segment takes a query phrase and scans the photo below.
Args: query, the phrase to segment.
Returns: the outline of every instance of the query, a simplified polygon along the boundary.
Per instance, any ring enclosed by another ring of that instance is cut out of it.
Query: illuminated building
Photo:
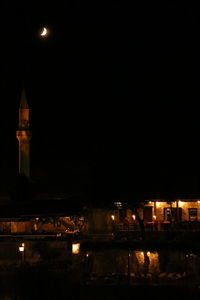
[[[145,228],[152,230],[164,230],[169,229],[172,224],[173,228],[189,230],[200,230],[200,199],[179,199],[172,201],[167,201],[164,199],[151,199],[151,201],[148,200],[136,205],[138,207],[137,211],[138,217],[133,220],[132,216],[132,212],[129,208],[125,207],[120,210],[116,207],[114,211],[116,216],[115,221],[116,228],[120,230],[134,230],[138,228],[137,225],[139,223],[138,219],[142,220]],[[127,227],[127,219],[129,226]],[[126,224],[125,225],[124,220],[126,220]]]
[[[192,198],[180,198],[173,201],[168,201],[164,198],[158,199],[151,198],[143,202],[136,211],[124,205],[123,199],[114,200],[113,207],[108,208],[92,207],[88,212],[87,228],[88,232],[93,233],[93,232],[102,234],[114,231],[119,227],[123,230],[137,230],[137,227],[139,218],[143,221],[145,226],[153,226],[157,224],[156,230],[161,230],[170,223],[183,222],[200,223],[200,197]],[[69,232],[75,232],[77,228],[76,224],[71,224],[71,219],[65,219],[68,215],[69,209],[66,203],[70,203],[70,209],[74,212],[79,212],[83,209],[84,203],[72,201],[68,194],[60,195],[58,192],[53,194],[48,190],[42,193],[34,190],[35,194],[32,196],[27,195],[23,183],[18,188],[19,199],[22,204],[19,209],[16,205],[5,207],[6,215],[8,215],[7,223],[4,212],[1,205],[0,220],[0,227],[5,228],[12,232],[38,232],[39,228],[44,231]],[[20,102],[19,113],[19,127],[16,134],[19,144],[19,174],[23,175],[27,178],[28,185],[30,182],[30,145],[31,135],[29,117],[29,109],[25,91],[23,88]],[[9,195],[2,200],[0,196],[1,204],[10,200]],[[21,201],[21,198],[26,199],[28,203]],[[137,199],[133,199],[133,207]],[[25,196],[20,198],[24,191]]]

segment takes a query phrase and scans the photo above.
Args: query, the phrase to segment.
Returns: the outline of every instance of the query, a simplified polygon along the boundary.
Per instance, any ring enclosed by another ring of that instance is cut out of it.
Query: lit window
[[[189,215],[189,220],[192,221],[197,221],[197,208],[190,208],[188,209]]]

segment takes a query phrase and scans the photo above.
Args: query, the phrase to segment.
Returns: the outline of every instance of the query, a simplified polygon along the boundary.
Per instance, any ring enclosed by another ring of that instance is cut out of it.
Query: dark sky
[[[159,4],[136,4],[130,8],[120,1],[104,8],[100,3],[90,4],[69,2],[64,6],[56,3],[52,4],[43,2],[38,5],[32,1],[25,4],[21,2],[2,4],[0,19],[1,49],[1,95],[2,111],[1,122],[2,136],[1,159],[2,173],[9,169],[15,170],[17,166],[17,142],[15,136],[17,124],[17,111],[20,95],[20,91],[24,81],[31,110],[31,120],[33,135],[31,148],[32,172],[36,178],[59,184],[70,190],[83,190],[86,194],[90,193],[102,198],[105,194],[115,198],[119,198],[128,195],[170,191],[172,186],[184,187],[189,181],[190,191],[194,181],[198,187],[200,170],[199,151],[199,109],[200,23],[199,7],[182,1],[163,1]],[[42,40],[38,34],[41,26],[47,26],[50,30],[49,38]]]

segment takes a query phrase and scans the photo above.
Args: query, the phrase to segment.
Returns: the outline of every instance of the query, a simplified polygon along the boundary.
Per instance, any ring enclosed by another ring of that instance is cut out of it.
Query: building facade
[[[142,223],[146,229],[158,230],[177,229],[196,230],[200,230],[200,199],[184,199],[173,201],[168,201],[156,199],[153,199],[146,201],[134,209],[127,208],[123,208],[123,204],[120,208],[119,201],[117,207],[113,210],[113,214],[111,216],[115,230],[137,230]]]

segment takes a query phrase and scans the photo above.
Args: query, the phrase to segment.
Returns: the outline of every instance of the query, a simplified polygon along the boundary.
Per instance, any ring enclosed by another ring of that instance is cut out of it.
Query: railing
[[[127,225],[121,224],[115,224],[114,231],[132,231],[139,230],[140,228],[138,224],[131,224]]]
[[[200,231],[200,221],[190,221],[168,222],[164,221],[162,222],[144,222],[144,227],[145,231],[169,231],[173,230],[178,231]],[[141,228],[138,223],[134,223],[136,224],[115,224],[114,228],[113,226],[113,231],[120,232],[129,232],[141,230]]]

